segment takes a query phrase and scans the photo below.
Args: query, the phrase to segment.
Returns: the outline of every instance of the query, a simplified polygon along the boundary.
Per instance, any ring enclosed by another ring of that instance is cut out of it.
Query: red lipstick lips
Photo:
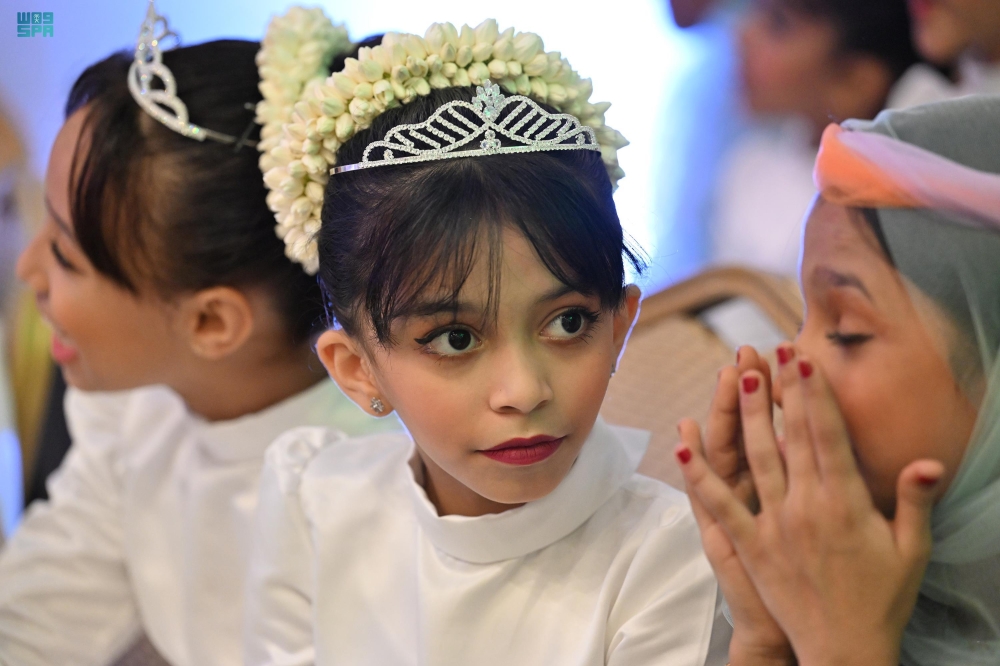
[[[543,461],[555,453],[563,441],[564,437],[557,438],[545,435],[539,435],[529,438],[515,438],[491,448],[479,452],[493,460],[507,464],[522,466],[529,465]]]

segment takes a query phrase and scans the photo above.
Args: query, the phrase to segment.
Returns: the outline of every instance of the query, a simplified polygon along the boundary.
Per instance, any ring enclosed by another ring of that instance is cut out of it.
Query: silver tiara
[[[128,74],[128,87],[135,101],[151,116],[174,131],[203,142],[206,138],[229,144],[242,143],[241,139],[200,127],[189,122],[187,107],[176,95],[176,84],[173,74],[162,62],[161,41],[171,36],[176,39],[178,35],[169,29],[166,18],[157,14],[153,0],[149,1],[146,17],[141,27],[133,61]],[[151,87],[157,77],[163,82],[163,89],[155,89]]]
[[[477,93],[472,102],[454,101],[440,106],[429,119],[419,124],[400,125],[390,130],[383,140],[373,142],[365,148],[361,162],[330,169],[333,174],[387,165],[408,164],[454,158],[502,154],[567,150],[601,150],[593,129],[580,123],[576,117],[568,114],[550,114],[529,98],[518,95],[507,97],[501,94],[499,86],[487,79],[482,86],[477,86]],[[477,149],[473,142],[480,138]]]

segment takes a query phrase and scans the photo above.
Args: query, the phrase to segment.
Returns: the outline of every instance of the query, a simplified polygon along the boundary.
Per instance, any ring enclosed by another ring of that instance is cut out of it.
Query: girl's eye
[[[55,240],[50,241],[50,248],[53,255],[59,265],[68,270],[75,270],[75,266],[67,260],[60,250]]]
[[[584,334],[597,319],[598,314],[580,309],[572,309],[564,312],[555,317],[545,328],[544,333],[547,337],[566,340],[577,338]]]
[[[826,335],[827,339],[836,345],[843,347],[850,347],[862,344],[873,338],[871,334],[864,334],[856,333],[850,334],[834,331]]]
[[[454,328],[440,332],[430,339],[425,338],[416,342],[426,345],[434,353],[445,356],[452,356],[464,354],[475,350],[478,346],[479,340],[473,333],[465,329]]]

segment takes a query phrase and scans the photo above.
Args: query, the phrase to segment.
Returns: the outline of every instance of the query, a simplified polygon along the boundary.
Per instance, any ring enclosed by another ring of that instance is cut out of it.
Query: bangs
[[[416,165],[395,166],[352,172],[334,177],[327,192],[320,235],[321,276],[334,304],[346,290],[364,295],[350,312],[331,311],[331,318],[356,337],[358,316],[368,318],[378,343],[391,346],[393,320],[426,312],[429,299],[436,309],[457,309],[459,294],[479,260],[486,261],[489,284],[484,324],[495,319],[498,309],[504,230],[518,231],[533,247],[543,265],[567,288],[599,299],[603,309],[618,309],[624,298],[625,273],[623,256],[641,273],[645,264],[630,243],[626,243],[611,197],[611,187],[599,154],[589,151],[558,152],[464,158]],[[346,221],[366,230],[368,237],[358,244],[363,256],[353,256],[353,265],[371,268],[338,278],[326,278],[345,260],[344,245],[327,232]],[[364,211],[351,204],[358,201],[372,202]],[[596,173],[597,177],[581,177],[581,171]]]

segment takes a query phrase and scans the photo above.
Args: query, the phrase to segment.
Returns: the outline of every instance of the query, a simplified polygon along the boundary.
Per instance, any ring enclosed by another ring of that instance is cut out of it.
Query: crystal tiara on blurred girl
[[[609,104],[590,103],[591,86],[557,53],[546,53],[538,35],[503,31],[490,19],[475,29],[435,23],[424,36],[389,34],[325,81],[309,87],[267,159],[274,164],[265,177],[287,253],[317,274],[326,298],[330,326],[316,344],[320,359],[345,393],[373,414],[397,413],[409,433],[348,438],[328,428],[304,427],[285,434],[268,450],[248,584],[245,655],[249,664],[724,664],[729,631],[687,500],[681,493],[635,472],[649,435],[604,424],[597,415],[638,307],[639,290],[625,282],[625,261],[640,271],[644,264],[625,240],[611,192],[622,175],[615,153],[626,141],[602,121]]]

